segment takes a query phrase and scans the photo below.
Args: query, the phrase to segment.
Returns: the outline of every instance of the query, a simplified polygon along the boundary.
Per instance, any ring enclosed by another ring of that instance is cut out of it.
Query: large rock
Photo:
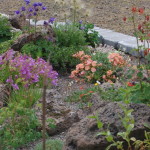
[[[103,131],[97,128],[97,125],[96,120],[86,117],[79,122],[73,125],[69,130],[66,137],[66,141],[63,150],[105,150],[108,145],[111,144],[106,141],[105,136],[96,136],[96,135],[99,131]],[[124,129],[121,121],[119,115],[123,116],[123,112],[119,107],[117,102],[113,103],[114,102],[107,103],[109,102],[99,102],[99,108],[94,112],[96,113],[91,114],[93,117],[93,114],[98,114],[99,118],[104,124],[104,129],[102,130],[107,130],[108,125],[109,125],[109,129],[114,136],[116,140],[120,140],[120,137],[116,136],[118,132],[124,131]],[[144,131],[149,129],[144,126],[144,122],[150,124],[150,108],[147,106],[143,104],[131,104],[127,107],[134,110],[133,114],[135,121],[135,126],[131,133],[131,136],[133,136],[137,139],[144,139]],[[116,150],[116,148],[113,149]]]
[[[14,15],[16,16],[12,16],[9,20],[11,24],[14,28],[23,30],[24,29],[29,25],[29,23],[26,19],[25,15]]]
[[[20,51],[21,49],[25,44],[33,41],[33,42],[42,38],[42,34],[41,33],[31,34],[26,33],[19,36],[19,37],[14,43],[11,47],[11,49],[15,50],[16,51]]]
[[[19,36],[18,38],[11,47],[12,49],[16,51],[20,51],[23,46],[28,43],[38,41],[36,40],[42,39],[46,39],[52,42],[55,42],[56,41],[55,34],[51,26],[50,26],[45,30],[44,34],[42,31],[36,32],[36,35],[35,33],[29,34],[30,33],[25,33]]]
[[[74,123],[79,121],[80,120],[78,116],[77,112],[73,111],[67,107],[66,107],[65,103],[61,100],[62,97],[60,93],[55,89],[50,89],[52,90],[47,90],[46,107],[46,129],[47,133],[51,136],[62,132],[70,128],[73,124]],[[34,108],[36,109],[36,114],[38,118],[38,119],[42,124],[42,110],[38,105]],[[56,127],[52,128],[51,124],[52,126],[53,123],[55,126]],[[42,102],[42,98],[40,101],[40,105]],[[43,128],[41,127],[38,129],[40,130]]]

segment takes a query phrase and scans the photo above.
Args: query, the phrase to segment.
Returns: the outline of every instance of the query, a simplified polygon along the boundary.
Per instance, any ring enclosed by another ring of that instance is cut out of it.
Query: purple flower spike
[[[35,16],[38,14],[35,12],[32,14]]]
[[[12,86],[15,90],[19,90],[19,88],[17,84],[12,84]]]
[[[38,6],[42,6],[43,4],[40,2],[38,2]]]
[[[32,4],[34,5],[32,6],[37,7],[38,5],[38,3],[36,2]]]
[[[81,21],[80,19],[79,24],[82,24],[82,20]]]
[[[24,11],[27,9],[25,7],[21,7],[21,10]]]
[[[30,2],[30,0],[23,0],[27,3],[26,4],[27,6]]]
[[[29,8],[28,12],[29,10],[29,12],[33,12],[33,8]]]
[[[44,26],[47,26],[48,24],[48,22],[46,21],[44,21]]]
[[[42,10],[46,10],[47,8],[43,6],[42,9]]]
[[[19,15],[20,13],[20,11],[18,10],[14,12],[16,13],[15,14]]]
[[[55,18],[50,18],[49,20],[49,24],[50,22],[52,25],[55,20]]]

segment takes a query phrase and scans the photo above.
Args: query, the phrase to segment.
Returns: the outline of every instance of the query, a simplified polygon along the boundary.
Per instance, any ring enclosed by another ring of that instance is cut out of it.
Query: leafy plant
[[[24,145],[29,142],[37,139],[42,136],[41,135],[40,132],[36,131],[36,127],[37,128],[39,124],[37,118],[36,118],[34,110],[30,108],[24,106],[25,101],[20,99],[20,102],[10,102],[7,107],[4,107],[0,109],[0,123],[1,127],[0,132],[0,138],[2,149],[7,150],[11,149],[12,150]]]
[[[61,72],[70,72],[70,71],[78,62],[79,61],[74,58],[72,58],[72,55],[77,52],[80,50],[78,49],[84,49],[82,50],[87,51],[89,50],[85,47],[80,46],[76,46],[70,45],[70,47],[60,47],[56,44],[54,44],[46,40],[38,40],[40,41],[36,41],[36,43],[31,42],[31,43],[23,45],[22,52],[26,54],[30,55],[34,58],[41,57],[47,60],[49,56],[50,60],[50,61],[54,68],[55,69]]]
[[[59,140],[47,140],[46,143],[46,150],[62,150],[63,146],[63,142]],[[40,143],[36,145],[34,149],[35,150],[41,150],[42,148],[42,144]]]
[[[0,16],[0,38],[7,37],[9,37],[10,38],[12,34],[11,31],[11,27],[9,22],[7,18],[2,16]]]
[[[119,132],[117,133],[117,137],[121,137],[123,139],[116,141],[115,139],[111,133],[109,129],[105,131],[100,132],[96,135],[98,136],[103,135],[101,136],[105,136],[107,141],[111,143],[106,149],[106,150],[110,150],[113,146],[114,147],[118,150],[132,150],[132,149],[137,148],[146,148],[142,150],[146,150],[147,146],[148,148],[150,147],[149,138],[150,140],[149,133],[145,132],[145,138],[147,138],[143,141],[137,140],[133,137],[130,137],[130,134],[134,127],[134,119],[132,115],[133,109],[129,109],[122,105],[120,105],[120,106],[124,113],[124,117],[120,117],[122,124],[125,130],[124,132]],[[101,129],[103,129],[104,124],[99,120],[99,118],[98,114],[94,116],[90,116],[89,118],[96,119],[98,128]],[[130,143],[133,143],[134,140],[134,144],[132,144]],[[135,144],[135,147],[133,148],[133,147]],[[126,148],[124,147],[127,146]]]
[[[13,45],[14,41],[18,38],[18,36],[22,34],[22,32],[14,32],[13,34],[12,32],[11,40],[9,37],[9,40],[1,42],[0,43],[0,54],[1,54],[5,52],[9,49],[10,49],[11,45]]]
[[[84,36],[85,36],[85,33],[81,30],[80,30],[74,25],[70,25],[66,24],[64,25],[57,25],[54,27],[53,28],[56,35],[56,42],[59,47],[67,47],[78,46],[76,47],[80,46],[84,46],[87,45],[86,40]]]
[[[95,47],[99,45],[100,41],[99,37],[98,32],[94,30],[94,24],[87,23],[85,24],[80,23],[76,26],[80,27],[78,28],[82,30],[86,33],[85,34],[86,42],[93,47]]]

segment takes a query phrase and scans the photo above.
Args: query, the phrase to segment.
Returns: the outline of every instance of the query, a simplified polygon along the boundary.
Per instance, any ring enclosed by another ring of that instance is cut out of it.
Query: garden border
[[[137,49],[137,41],[135,37],[128,35],[113,31],[114,30],[105,29],[95,26],[93,30],[97,31],[98,33],[98,34],[100,41],[103,45],[105,44],[111,46],[112,46],[116,49],[125,52],[123,53],[127,53],[133,56],[138,57],[139,55],[139,53],[133,49]],[[48,21],[46,20],[41,20],[36,23],[38,25],[43,25],[44,21]],[[5,14],[1,13],[0,13],[1,15],[9,18],[9,16]],[[30,24],[33,25],[35,24],[32,19],[31,21],[30,19]],[[140,56],[144,56],[143,51],[141,51],[140,54]],[[57,22],[60,24],[66,24],[63,22]],[[143,43],[139,41],[139,45],[141,46],[142,44]],[[148,47],[147,45],[146,47]]]

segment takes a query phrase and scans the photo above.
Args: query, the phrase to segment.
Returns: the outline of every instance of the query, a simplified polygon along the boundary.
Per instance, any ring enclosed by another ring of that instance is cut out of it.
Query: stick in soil
[[[44,78],[43,94],[42,103],[42,109],[43,113],[42,118],[42,131],[43,145],[43,150],[46,150],[46,126],[45,128],[46,124],[45,122],[46,120],[46,93],[47,87],[46,78]]]

